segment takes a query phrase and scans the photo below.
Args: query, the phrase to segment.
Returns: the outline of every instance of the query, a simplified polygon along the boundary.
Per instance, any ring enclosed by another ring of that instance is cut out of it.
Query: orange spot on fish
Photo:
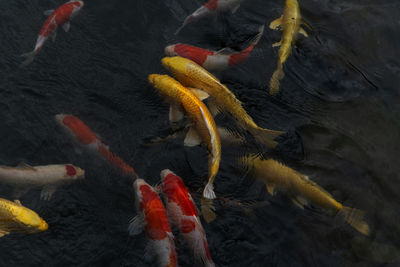
[[[181,221],[181,229],[182,233],[189,233],[193,231],[194,230],[196,226],[194,222],[190,220],[184,219],[182,220]]]
[[[209,0],[208,2],[204,4],[205,7],[210,10],[215,10],[218,6],[218,0]]]
[[[231,66],[236,65],[241,63],[245,60],[247,59],[254,47],[254,45],[252,45],[238,53],[232,54],[229,59],[229,66]]]
[[[83,144],[90,144],[96,141],[97,139],[96,135],[78,118],[74,116],[70,115],[66,115],[63,120],[62,123],[71,130],[79,142]]]
[[[76,175],[76,169],[71,165],[65,165],[66,171],[68,176],[72,176]]]
[[[149,238],[153,240],[161,240],[167,238],[167,232],[172,232],[169,225],[165,208],[158,195],[150,186],[146,185],[142,185],[139,189],[141,192],[142,200],[139,207],[141,211],[144,211],[145,218],[146,224],[146,232]]]
[[[213,55],[215,53],[214,52],[201,48],[185,44],[176,44],[174,48],[174,50],[179,56],[193,60],[195,62],[200,65],[203,65],[209,55]]]

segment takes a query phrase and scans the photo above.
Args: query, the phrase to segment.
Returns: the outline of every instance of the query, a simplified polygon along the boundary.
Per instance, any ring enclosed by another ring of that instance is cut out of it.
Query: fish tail
[[[346,222],[348,223],[354,228],[361,233],[368,236],[370,232],[370,229],[367,223],[363,220],[365,213],[366,212],[357,209],[344,206],[340,211],[339,213],[343,216]]]
[[[25,61],[24,60],[20,66],[21,67],[25,67],[31,63],[32,63],[38,51],[38,49],[37,51],[36,49],[32,51],[27,53],[22,54],[21,56],[26,58]]]
[[[205,199],[203,196],[201,199],[201,213],[204,220],[208,223],[216,219],[215,208],[213,205],[213,201],[209,199]]]
[[[269,85],[270,89],[269,91],[270,95],[275,95],[279,92],[280,82],[284,77],[283,66],[281,63],[278,63],[278,67],[277,68],[271,77]]]
[[[251,131],[255,139],[260,142],[265,144],[269,147],[271,148],[275,148],[278,143],[279,142],[274,141],[275,138],[285,133],[284,131],[280,131],[274,130],[264,129],[259,127]]]
[[[212,182],[208,182],[204,189],[203,193],[203,197],[207,199],[215,199],[216,197],[214,190],[214,187]]]

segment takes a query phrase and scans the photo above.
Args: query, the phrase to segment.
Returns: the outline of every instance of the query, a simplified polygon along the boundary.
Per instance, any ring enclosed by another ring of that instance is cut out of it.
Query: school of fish
[[[233,122],[238,128],[238,132],[243,131],[250,134],[259,145],[273,149],[279,144],[277,138],[284,138],[285,131],[281,129],[266,129],[274,126],[257,124],[234,93],[213,74],[238,66],[251,56],[253,51],[259,44],[264,32],[264,25],[260,25],[255,35],[246,42],[246,48],[239,51],[226,47],[219,50],[210,50],[183,43],[178,43],[166,46],[164,50],[166,57],[161,59],[161,65],[172,75],[158,74],[149,74],[147,80],[163,100],[169,104],[169,122],[171,126],[183,122],[185,135],[184,146],[188,149],[203,144],[208,153],[208,175],[200,198],[201,214],[199,212],[195,200],[184,183],[183,179],[169,169],[160,170],[160,182],[158,186],[152,186],[139,176],[131,166],[108,147],[95,132],[78,117],[68,114],[54,114],[55,121],[70,138],[75,149],[83,149],[94,157],[98,156],[123,173],[132,182],[135,201],[136,214],[127,227],[130,235],[135,236],[144,231],[148,239],[144,257],[149,261],[156,259],[158,266],[178,266],[178,258],[173,231],[177,229],[192,253],[196,263],[202,266],[215,266],[202,223],[201,217],[208,223],[216,219],[217,215],[212,201],[218,197],[214,189],[221,163],[223,147],[220,139],[229,138],[230,132],[226,129],[218,127],[214,117],[220,113]],[[371,231],[363,211],[345,206],[305,175],[271,158],[263,158],[259,155],[249,155],[238,159],[238,164],[244,169],[248,169],[248,176],[256,178],[264,183],[268,192],[273,196],[277,190],[287,194],[296,206],[302,208],[311,204],[341,217],[351,226],[363,235],[369,235]],[[30,189],[40,188],[40,199],[50,200],[58,188],[66,186],[71,182],[85,178],[85,170],[70,163],[33,166],[21,162],[17,167],[0,166],[0,182],[14,188],[14,195],[17,199]],[[282,16],[269,24],[269,29],[282,30],[282,39],[272,47],[280,46],[278,54],[277,67],[269,82],[269,93],[274,96],[280,92],[280,82],[284,77],[283,67],[289,56],[299,34],[309,37],[302,25],[312,28],[302,19],[298,0],[286,0]],[[27,233],[39,233],[47,230],[49,226],[36,212],[22,205],[19,200],[11,201],[0,198],[0,237],[12,232]],[[33,51],[22,55],[27,58],[20,66],[25,67],[31,64],[50,36],[54,41],[58,28],[63,28],[67,33],[70,28],[70,20],[77,15],[84,5],[83,1],[69,1],[56,9],[44,12],[48,17],[41,28]],[[183,29],[201,19],[229,11],[234,14],[245,0],[209,0],[186,18],[174,34],[179,34]],[[246,145],[246,136],[241,136],[241,145]],[[240,201],[234,202],[239,206],[243,206]],[[217,190],[218,194],[223,194],[222,190]]]

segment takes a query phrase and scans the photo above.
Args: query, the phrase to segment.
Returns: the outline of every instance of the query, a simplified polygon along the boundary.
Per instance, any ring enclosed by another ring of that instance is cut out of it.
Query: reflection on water
[[[187,25],[178,35],[173,35],[185,17],[201,5],[203,1],[96,1],[88,0],[68,33],[59,31],[56,42],[48,42],[29,68],[18,69],[22,59],[18,56],[31,49],[44,20],[43,11],[59,5],[62,1],[34,1],[21,0],[0,2],[0,44],[2,48],[0,87],[0,138],[0,164],[14,166],[21,162],[40,165],[70,162],[86,170],[85,181],[60,188],[49,202],[40,201],[40,190],[32,190],[22,197],[21,202],[41,215],[49,224],[49,231],[34,235],[11,234],[1,238],[0,266],[34,266],[45,263],[50,266],[150,266],[143,257],[147,240],[145,234],[132,238],[127,233],[128,222],[135,215],[133,191],[130,180],[102,159],[74,146],[54,121],[54,114],[74,114],[87,123],[113,151],[135,169],[138,175],[154,186],[158,182],[160,170],[168,168],[181,176],[198,205],[207,174],[207,152],[203,147],[183,148],[183,137],[150,147],[142,144],[146,137],[159,135],[168,128],[168,107],[146,81],[149,73],[166,73],[159,64],[166,45],[182,42],[214,50],[228,46],[239,47],[255,33],[261,24],[267,24],[281,14],[284,1],[244,1],[235,14],[223,14]],[[217,74],[244,104],[246,110],[260,127],[287,130],[275,152],[262,148],[264,153],[307,175],[345,205],[362,209],[371,228],[371,237],[365,238],[338,219],[328,216],[315,207],[299,210],[283,195],[269,196],[261,183],[249,178],[235,167],[235,159],[247,152],[258,152],[260,148],[252,143],[245,147],[233,144],[223,147],[221,167],[214,185],[217,195],[234,201],[270,203],[255,206],[250,214],[237,207],[216,202],[217,220],[204,226],[213,259],[218,266],[370,266],[386,263],[390,266],[398,266],[399,222],[399,198],[396,190],[400,187],[398,157],[400,149],[399,91],[397,87],[399,74],[398,1],[386,0],[317,1],[305,0],[300,3],[303,18],[314,27],[308,39],[300,38],[285,66],[285,78],[281,83],[281,92],[274,98],[267,93],[269,79],[276,66],[277,51],[270,46],[280,38],[280,33],[265,29],[264,35],[248,59],[240,65]],[[192,266],[193,260],[190,252],[178,240],[177,251],[181,266]],[[2,184],[0,197],[11,198],[11,188]],[[229,119],[217,117],[217,123],[229,124]]]

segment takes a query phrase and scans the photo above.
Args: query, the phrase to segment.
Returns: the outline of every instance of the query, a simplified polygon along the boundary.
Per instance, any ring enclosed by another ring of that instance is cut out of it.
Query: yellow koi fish
[[[48,224],[35,212],[21,205],[19,199],[14,202],[1,198],[0,199],[0,237],[10,233],[11,232],[34,233],[45,231],[48,229]]]
[[[201,100],[208,96],[203,92],[196,89],[189,89],[181,85],[179,82],[167,75],[150,74],[148,78],[150,82],[167,101],[170,105],[170,121],[175,122],[179,120],[183,117],[183,111],[187,114],[189,118],[194,125],[189,130],[184,141],[185,146],[194,146],[198,145],[203,141],[207,146],[210,153],[208,166],[209,170],[209,180],[203,192],[203,196],[208,199],[213,199],[216,197],[213,189],[213,182],[218,172],[221,158],[221,146],[220,139],[214,119],[206,107]]]
[[[310,28],[312,28],[301,18],[299,6],[297,0],[286,0],[285,8],[283,15],[279,18],[275,20],[270,23],[269,27],[274,30],[278,29],[282,29],[282,37],[281,41],[273,44],[272,47],[280,46],[278,54],[279,58],[278,59],[277,68],[273,74],[271,78],[269,86],[271,95],[276,95],[279,91],[280,82],[284,77],[283,67],[283,63],[287,60],[291,52],[292,46],[295,45],[296,40],[299,33],[308,38],[308,35],[303,28],[299,26],[303,24]]]
[[[309,202],[311,202],[320,207],[334,212],[343,216],[345,221],[348,223],[358,231],[365,235],[369,235],[370,230],[368,224],[363,221],[364,212],[356,209],[344,206],[333,198],[331,195],[313,181],[309,180],[307,176],[300,173],[272,159],[268,159],[264,160],[259,157],[248,157],[242,158],[242,162],[246,165],[251,168],[252,174],[258,179],[262,180],[266,185],[268,192],[273,196],[275,188],[277,188],[286,192],[291,196],[294,203],[301,208]]]
[[[209,94],[213,98],[208,101],[209,110],[215,115],[220,110],[235,117],[239,125],[250,132],[257,140],[273,148],[278,144],[274,139],[285,132],[260,128],[247,113],[243,108],[242,104],[228,88],[224,85],[214,76],[199,65],[188,59],[177,56],[175,57],[165,57],[162,59],[162,63],[165,68],[172,73],[177,80],[185,86],[201,89]]]

